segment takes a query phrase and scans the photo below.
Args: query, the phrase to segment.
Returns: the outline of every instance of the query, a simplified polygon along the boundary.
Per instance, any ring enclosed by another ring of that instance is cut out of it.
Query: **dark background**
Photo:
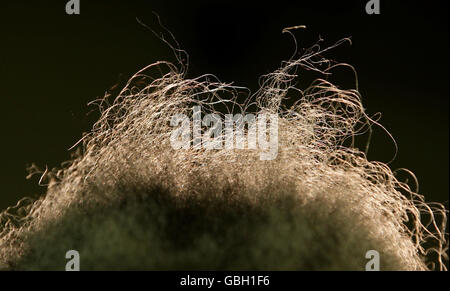
[[[66,15],[64,1],[1,1],[0,6],[0,126],[1,134],[0,211],[15,203],[20,197],[41,195],[46,189],[37,185],[39,176],[26,181],[26,165],[34,162],[43,167],[55,167],[70,157],[68,149],[87,131],[98,116],[85,104],[100,96],[120,79],[125,80],[143,66],[159,60],[174,61],[171,50],[149,31],[136,21],[138,17],[157,31],[161,31],[151,11],[157,12],[162,20],[190,56],[189,78],[205,73],[214,73],[223,81],[233,81],[238,85],[256,89],[259,75],[267,73],[277,68],[282,60],[288,59],[293,52],[293,40],[280,31],[285,27],[303,24],[309,29],[295,32],[300,47],[308,47],[314,44],[321,35],[327,45],[345,37],[352,37],[353,46],[345,45],[327,54],[330,58],[351,63],[358,69],[360,90],[369,113],[383,112],[381,121],[398,141],[399,154],[391,165],[393,169],[404,167],[414,171],[420,182],[420,191],[428,200],[448,203],[449,189],[448,77],[448,1],[405,1],[381,0],[381,15],[367,15],[364,8],[367,1],[273,1],[269,2],[219,1],[105,1],[81,0],[81,15]],[[377,129],[368,158],[388,162],[393,157],[394,147],[386,134]],[[351,84],[351,73],[338,78],[345,84]]]

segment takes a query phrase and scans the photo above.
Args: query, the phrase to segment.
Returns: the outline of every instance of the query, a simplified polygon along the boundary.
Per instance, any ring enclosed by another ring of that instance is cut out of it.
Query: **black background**
[[[367,15],[364,8],[367,1],[274,1],[268,2],[218,1],[106,1],[81,0],[81,15],[67,15],[65,11],[66,1],[1,1],[0,6],[0,81],[1,135],[0,210],[15,203],[20,197],[41,195],[46,189],[37,185],[38,177],[25,181],[26,165],[34,162],[41,166],[55,167],[69,158],[69,148],[90,128],[97,115],[86,105],[120,80],[125,80],[143,66],[159,60],[174,61],[171,50],[148,30],[136,21],[136,16],[157,31],[161,31],[151,11],[158,13],[164,25],[174,34],[180,45],[190,56],[189,78],[205,73],[213,73],[222,80],[256,90],[259,76],[277,68],[281,61],[290,58],[294,48],[292,39],[281,33],[283,28],[303,24],[309,29],[294,32],[301,47],[309,47],[322,37],[327,45],[345,37],[351,37],[354,44],[343,46],[329,53],[327,57],[352,64],[358,69],[360,89],[365,106],[370,114],[383,112],[381,122],[395,137],[399,147],[399,154],[391,165],[392,169],[404,167],[414,171],[420,181],[420,192],[430,201],[448,202],[449,191],[448,182],[448,109],[448,1],[405,1],[381,0],[381,15]],[[394,156],[394,147],[386,134],[377,129],[369,155],[370,159],[388,162]],[[351,74],[338,78],[345,84],[351,84]]]

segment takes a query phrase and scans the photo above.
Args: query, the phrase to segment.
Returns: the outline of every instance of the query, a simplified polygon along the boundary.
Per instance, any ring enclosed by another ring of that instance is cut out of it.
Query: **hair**
[[[447,249],[446,210],[440,203],[429,204],[405,182],[401,182],[387,164],[368,160],[365,152],[355,147],[354,139],[369,133],[373,126],[383,127],[365,112],[358,89],[341,89],[329,81],[332,72],[338,68],[351,66],[331,61],[323,57],[327,51],[349,40],[344,39],[324,49],[318,43],[298,56],[283,62],[277,71],[261,77],[259,90],[252,94],[247,89],[220,82],[213,74],[187,79],[187,67],[181,63],[158,62],[137,71],[112,101],[110,94],[96,101],[101,114],[91,131],[78,142],[78,154],[59,168],[43,172],[40,183],[47,184],[46,194],[38,199],[25,198],[0,214],[0,269],[21,270],[64,269],[65,253],[72,248],[80,252],[82,269],[212,270],[364,270],[367,262],[365,255],[370,250],[379,251],[382,270],[426,270],[436,268],[446,270]],[[261,149],[173,149],[170,144],[170,117],[180,113],[190,114],[193,105],[201,106],[203,112],[222,116],[226,113],[276,114],[278,118],[278,157],[269,161],[260,160]],[[300,74],[310,71],[320,74],[305,90],[295,86]],[[287,99],[296,101],[290,106],[285,105]]]

